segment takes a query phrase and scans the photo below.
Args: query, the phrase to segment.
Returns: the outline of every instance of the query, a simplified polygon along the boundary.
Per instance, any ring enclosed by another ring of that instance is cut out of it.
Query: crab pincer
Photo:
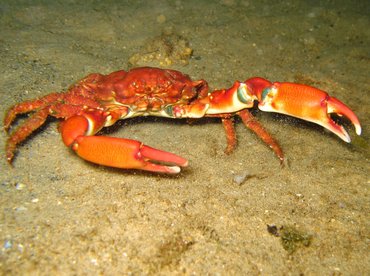
[[[111,137],[103,136],[78,136],[72,145],[72,149],[82,158],[93,163],[111,167],[130,169],[140,169],[154,172],[175,174],[180,172],[180,167],[185,167],[189,164],[187,160],[177,155],[150,147],[140,142],[135,140]]]
[[[72,148],[79,156],[85,160],[101,165],[112,167],[128,169],[138,169],[163,173],[179,173],[182,167],[187,167],[188,161],[180,156],[144,145],[142,142],[130,139],[102,136],[95,136],[94,134],[99,131],[107,120],[108,113],[92,110],[94,111],[85,111],[78,115],[73,116],[62,122],[60,126],[60,131],[65,145]]]
[[[246,81],[254,90],[259,102],[258,106],[260,110],[268,112],[275,112],[288,115],[312,122],[322,126],[337,135],[345,142],[350,143],[351,139],[344,127],[338,124],[331,118],[330,114],[334,113],[340,116],[347,117],[354,126],[357,135],[361,135],[361,126],[359,120],[353,111],[349,107],[339,100],[331,96],[327,93],[317,88],[306,85],[286,82],[279,82],[271,83],[261,78],[253,78]]]

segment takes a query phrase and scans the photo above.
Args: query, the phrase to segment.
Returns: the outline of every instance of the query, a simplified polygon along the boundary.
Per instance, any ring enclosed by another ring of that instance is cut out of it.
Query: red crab
[[[6,155],[8,162],[12,162],[17,145],[43,124],[49,115],[65,120],[60,123],[60,130],[64,144],[72,148],[81,158],[97,164],[114,167],[145,170],[166,173],[179,173],[181,168],[189,165],[187,160],[174,154],[149,147],[138,141],[104,136],[94,136],[104,127],[110,126],[118,120],[139,116],[156,116],[172,118],[220,117],[226,131],[227,143],[226,153],[231,153],[236,145],[236,138],[232,120],[235,115],[240,116],[244,124],[258,135],[264,142],[270,146],[281,161],[284,159],[283,152],[278,144],[247,110],[253,107],[255,101],[259,101],[258,108],[264,111],[282,113],[321,125],[337,135],[346,142],[350,142],[350,137],[344,128],[333,121],[328,114],[336,113],[340,116],[344,115],[354,124],[357,134],[361,135],[361,128],[358,118],[345,104],[321,90],[303,84],[271,82],[262,78],[255,77],[242,82],[236,81],[231,88],[209,92],[206,80],[192,81],[189,76],[175,70],[144,67],[133,69],[127,72],[122,70],[106,75],[95,73],[89,75],[69,88],[66,92],[52,93],[41,98],[17,104],[8,111],[4,121],[5,131],[9,128],[18,114],[33,112],[26,122],[11,134],[6,143]]]

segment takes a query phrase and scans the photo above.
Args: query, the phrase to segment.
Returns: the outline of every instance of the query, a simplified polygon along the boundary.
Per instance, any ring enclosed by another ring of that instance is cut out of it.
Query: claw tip
[[[357,135],[361,135],[362,129],[360,125],[355,125],[355,130]]]
[[[176,166],[168,166],[165,168],[167,168],[166,172],[169,173],[176,174],[180,172],[181,171],[180,167]]]

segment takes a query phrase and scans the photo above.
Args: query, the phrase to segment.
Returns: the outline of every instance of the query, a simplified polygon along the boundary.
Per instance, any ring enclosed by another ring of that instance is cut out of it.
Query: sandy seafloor
[[[67,89],[70,84],[92,72],[108,73],[115,70],[128,68],[128,60],[152,39],[168,31],[185,38],[193,52],[188,65],[174,64],[169,67],[183,71],[195,79],[206,78],[212,88],[230,87],[234,81],[260,76],[276,81],[298,81],[318,86],[349,105],[360,118],[363,128],[362,139],[357,138],[352,125],[345,124],[355,143],[350,145],[318,126],[285,116],[255,111],[255,115],[280,143],[286,155],[287,165],[282,168],[271,150],[239,121],[237,125],[238,147],[230,156],[223,154],[226,142],[222,125],[216,120],[205,119],[190,125],[184,121],[144,118],[129,120],[108,131],[105,135],[138,139],[151,146],[174,152],[189,159],[189,167],[173,177],[130,170],[111,169],[86,163],[63,145],[57,127],[57,120],[49,120],[47,125],[20,146],[12,168],[5,160],[4,152],[6,133],[1,131],[0,188],[0,269],[2,275],[153,275],[370,275],[369,238],[369,151],[367,147],[369,123],[370,10],[368,1],[122,1],[4,1],[0,3],[0,65],[1,121],[10,106],[18,102]],[[241,184],[234,181],[245,177]]]

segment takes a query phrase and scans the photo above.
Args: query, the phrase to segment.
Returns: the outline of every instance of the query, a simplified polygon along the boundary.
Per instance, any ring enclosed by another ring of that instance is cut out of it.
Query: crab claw
[[[74,151],[82,158],[96,164],[112,167],[130,169],[138,169],[156,172],[175,174],[180,172],[180,167],[185,167],[189,164],[187,160],[174,154],[149,147],[138,141],[134,140],[111,137],[103,136],[93,136],[101,127],[104,122],[102,115],[98,111],[74,116],[69,118],[61,124],[60,129],[65,146],[71,146]]]
[[[306,85],[291,83],[272,83],[260,78],[253,78],[246,81],[245,83],[251,87],[259,101],[259,109],[263,111],[280,113],[292,116],[318,124],[329,130],[338,136],[347,143],[351,142],[350,137],[344,127],[339,125],[330,117],[329,113],[335,113],[340,116],[344,116],[349,119],[354,126],[357,135],[361,135],[361,126],[357,117],[351,109],[343,103],[334,97],[330,97],[327,93],[319,89]]]
[[[82,158],[88,161],[98,164],[112,167],[130,169],[138,169],[156,172],[175,174],[180,172],[180,167],[184,167],[188,164],[187,160],[174,154],[149,147],[138,141],[134,140],[102,136],[81,136],[76,138],[71,148]]]

